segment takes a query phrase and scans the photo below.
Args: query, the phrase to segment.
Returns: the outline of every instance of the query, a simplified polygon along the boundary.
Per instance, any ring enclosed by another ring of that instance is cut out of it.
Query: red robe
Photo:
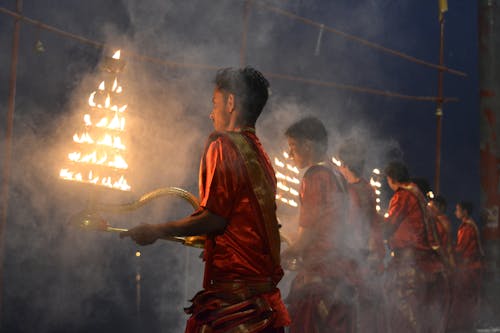
[[[287,301],[292,319],[290,327],[290,333],[352,332],[354,328],[354,307],[352,303],[354,288],[349,278],[350,264],[343,256],[345,222],[347,209],[347,197],[345,180],[332,166],[323,164],[310,167],[305,173],[301,183],[300,194],[300,206],[299,225],[312,231],[315,236],[314,241],[308,244],[301,255],[302,261],[292,285]]]
[[[386,286],[388,309],[387,323],[391,332],[440,332],[444,330],[445,324],[443,317],[447,307],[447,298],[448,282],[444,273],[444,266],[437,253],[432,250],[431,244],[439,246],[439,242],[432,231],[434,226],[429,218],[424,197],[417,189],[415,184],[409,183],[396,191],[390,202],[386,228],[390,247],[393,252],[393,257],[388,268]],[[445,297],[440,293],[445,290]]]
[[[450,315],[450,319],[448,327],[451,331],[456,330],[473,330],[479,310],[480,293],[481,283],[481,270],[482,266],[481,259],[483,252],[477,227],[472,218],[462,222],[457,233],[457,242],[455,247],[456,261],[457,268],[453,280],[453,294]]]
[[[278,225],[275,214],[275,205],[276,181],[273,168],[256,135],[252,130],[241,131],[245,143],[257,156],[256,161],[264,171],[264,179],[251,179],[254,170],[248,170],[244,156],[228,135],[221,133],[215,133],[209,138],[200,168],[200,187],[201,207],[228,220],[224,232],[207,237],[204,254],[205,265],[204,290],[194,298],[186,331],[190,333],[200,332],[204,325],[209,325],[213,332],[225,332],[239,324],[248,325],[242,328],[248,332],[273,332],[273,326],[279,332],[290,322],[289,317],[276,285],[284,275],[278,259],[277,263],[271,256],[271,248],[277,246],[279,251],[279,244],[272,244],[267,236],[264,215],[254,188],[255,183],[263,189],[270,188],[274,220],[270,228],[277,232]],[[261,317],[266,317],[266,323],[259,322],[260,328],[250,329],[254,323],[259,321]],[[241,315],[246,310],[251,311],[248,316]]]
[[[381,313],[382,294],[382,283],[383,261],[385,254],[385,249],[381,232],[380,224],[381,218],[376,209],[376,199],[374,191],[370,184],[366,180],[362,179],[357,182],[348,184],[349,199],[348,230],[347,234],[348,240],[347,244],[356,263],[357,272],[359,276],[359,284],[357,285],[358,299],[357,328],[359,332],[386,332],[384,317]]]

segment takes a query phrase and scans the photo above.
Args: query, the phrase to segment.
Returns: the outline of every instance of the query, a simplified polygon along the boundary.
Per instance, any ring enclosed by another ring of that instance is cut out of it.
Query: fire
[[[89,106],[94,107],[96,107],[96,103],[94,101],[94,97],[95,99],[96,92],[94,92],[96,91],[92,92],[88,100],[88,102]]]
[[[336,157],[332,157],[332,161],[336,166],[340,167],[342,164],[342,162],[338,159]]]
[[[274,158],[274,163],[276,167],[280,171],[276,171],[275,175],[277,180],[277,192],[276,198],[278,201],[288,205],[292,207],[298,207],[298,203],[294,200],[290,198],[290,196],[295,197],[299,196],[299,191],[293,186],[300,184],[300,180],[293,175],[299,173],[298,168],[288,162],[288,160],[291,160],[289,153],[284,150],[282,154],[286,161],[284,161],[277,157]]]
[[[108,94],[105,100],[105,108],[109,108],[110,106],[110,95]]]
[[[124,66],[119,66],[106,69],[116,74],[113,80],[100,80],[96,90],[91,92],[88,98],[88,110],[83,115],[83,129],[74,134],[72,138],[73,143],[80,145],[67,155],[67,165],[60,169],[59,177],[63,179],[102,186],[125,191],[129,191],[131,188],[126,179],[124,173],[129,168],[125,156],[127,146],[120,135],[125,129],[125,119],[124,115],[128,104],[117,103],[114,99],[117,93],[122,93],[123,89],[119,82],[118,74]],[[120,49],[113,54],[114,64],[120,61]]]
[[[299,172],[298,168],[290,164],[287,164],[287,169],[297,174],[299,174]]]
[[[285,164],[282,162],[276,157],[275,157],[274,161],[276,166],[281,167],[281,168],[285,167]]]
[[[91,119],[89,114],[85,114],[84,117],[84,121],[86,126],[91,126],[92,124]]]

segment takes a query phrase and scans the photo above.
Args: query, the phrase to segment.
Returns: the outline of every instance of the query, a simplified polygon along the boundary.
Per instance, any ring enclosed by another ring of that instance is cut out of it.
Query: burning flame
[[[94,141],[87,132],[84,132],[79,138],[78,134],[74,134],[73,139],[74,142],[80,143],[84,143],[93,144],[94,142]]]
[[[375,187],[379,188],[383,185],[378,181],[377,181],[372,178],[370,178],[370,185],[373,187]]]
[[[289,164],[287,164],[287,169],[297,174],[299,174],[299,172],[298,168]]]
[[[285,167],[285,164],[276,157],[275,157],[274,161],[276,166],[283,168]]]
[[[123,174],[116,174],[121,170],[126,170],[128,165],[122,154],[126,150],[126,146],[116,131],[124,131],[125,125],[125,118],[121,115],[127,108],[127,104],[117,105],[113,103],[114,93],[121,93],[123,89],[116,76],[112,82],[104,80],[99,83],[96,91],[91,92],[88,99],[88,105],[92,109],[83,115],[85,130],[74,134],[72,139],[75,143],[87,145],[80,151],[75,151],[68,154],[68,160],[72,163],[71,167],[61,168],[59,176],[63,179],[104,186],[111,188],[129,191],[130,187]],[[82,164],[84,171],[71,169],[77,164]],[[120,49],[113,54],[112,59],[120,59]],[[106,174],[106,168],[112,168],[111,175]],[[114,116],[102,114],[110,111],[114,112]],[[92,165],[100,167],[91,170]],[[90,150],[91,145],[94,145],[94,149]],[[95,133],[95,128],[99,129]],[[95,108],[104,110],[96,110]]]
[[[277,182],[277,187],[282,190],[287,192],[291,189],[289,187],[285,185],[281,182]]]
[[[342,162],[335,157],[332,157],[332,162],[338,167],[340,167],[342,164]]]
[[[84,117],[84,121],[86,126],[90,126],[92,125],[91,118],[89,114],[85,114]]]
[[[89,106],[94,107],[96,106],[96,102],[95,104],[94,99],[95,98],[96,92],[94,92],[96,91],[92,92],[89,98],[88,102]]]
[[[376,169],[373,169],[372,173],[373,171],[373,174],[380,175],[380,170],[378,168],[374,168]]]

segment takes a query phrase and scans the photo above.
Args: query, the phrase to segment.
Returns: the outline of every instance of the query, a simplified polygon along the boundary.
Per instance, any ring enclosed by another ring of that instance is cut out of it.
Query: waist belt
[[[271,281],[264,281],[260,282],[239,280],[226,281],[212,280],[208,288],[213,289],[220,290],[224,292],[235,292],[239,293],[247,291],[248,293],[245,297],[249,297],[261,294],[268,293],[272,291],[276,288],[275,284]]]
[[[431,250],[420,250],[412,248],[404,248],[402,249],[393,249],[391,252],[391,257],[402,260],[409,259],[417,260],[420,259],[428,259],[429,257],[436,256],[436,253]]]

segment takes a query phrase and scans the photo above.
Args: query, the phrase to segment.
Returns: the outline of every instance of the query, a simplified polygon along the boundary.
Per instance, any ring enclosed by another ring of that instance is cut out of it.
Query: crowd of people
[[[377,212],[374,192],[368,181],[363,178],[365,160],[363,147],[354,140],[347,140],[341,144],[337,156],[342,164],[334,165],[328,157],[328,133],[323,123],[315,117],[303,118],[292,124],[282,136],[288,141],[290,155],[297,167],[304,170],[300,188],[299,227],[293,242],[282,251],[276,211],[276,178],[270,161],[255,132],[255,124],[267,101],[269,83],[259,71],[248,67],[241,69],[225,68],[216,73],[211,116],[215,131],[208,139],[201,161],[199,179],[201,209],[183,219],[157,224],[142,224],[121,234],[142,245],[150,244],[165,236],[202,236],[206,238],[203,257],[205,262],[203,289],[192,300],[192,306],[185,311],[190,315],[186,328],[187,333],[251,332],[291,333],[358,332],[471,332],[477,319],[483,254],[477,227],[471,217],[472,205],[467,202],[457,203],[455,215],[461,222],[455,242],[450,221],[446,215],[446,200],[439,196],[429,201],[418,181],[412,182],[406,166],[400,162],[391,162],[383,171],[389,186],[394,192],[385,217]],[[282,267],[297,270],[288,295],[284,300],[277,286],[284,274]]]

